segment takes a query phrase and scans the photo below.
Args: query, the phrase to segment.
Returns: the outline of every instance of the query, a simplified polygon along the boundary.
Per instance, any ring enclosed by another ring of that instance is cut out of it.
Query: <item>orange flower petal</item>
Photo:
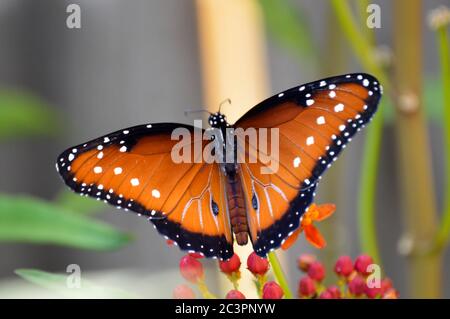
[[[285,250],[289,249],[296,241],[298,237],[302,230],[300,226],[291,236],[290,236],[285,240],[281,246],[282,249]]]
[[[312,203],[308,208],[308,212],[310,212],[317,209],[317,205],[314,203]]]
[[[311,224],[307,227],[304,228],[305,236],[308,241],[315,247],[319,249],[321,249],[325,247],[326,246],[326,242],[322,235],[321,235],[319,231],[315,226]]]
[[[329,217],[334,213],[336,209],[336,205],[334,204],[323,204],[316,207],[319,213],[318,218],[317,216],[316,221],[321,221]]]

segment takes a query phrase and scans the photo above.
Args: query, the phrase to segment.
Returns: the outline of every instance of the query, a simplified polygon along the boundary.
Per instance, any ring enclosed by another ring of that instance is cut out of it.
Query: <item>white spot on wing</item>
[[[344,104],[340,103],[338,104],[334,107],[334,111],[336,112],[340,112],[344,110]]]
[[[132,178],[130,181],[131,185],[134,186],[138,186],[139,184],[139,179],[137,178]]]
[[[293,164],[293,165],[295,168],[299,167],[299,166],[301,162],[301,161],[300,157],[296,157],[295,159],[294,157]]]
[[[94,166],[93,172],[97,174],[102,173],[102,167],[98,166],[96,166],[95,168]]]
[[[155,189],[153,189],[152,192],[152,196],[156,198],[160,198],[160,194],[159,190]]]
[[[318,125],[322,125],[325,124],[325,117],[323,116],[319,116],[316,121]]]

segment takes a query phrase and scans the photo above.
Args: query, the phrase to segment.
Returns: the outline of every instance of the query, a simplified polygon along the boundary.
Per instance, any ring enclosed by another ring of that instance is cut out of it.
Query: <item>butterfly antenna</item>
[[[204,109],[188,109],[184,111],[185,116],[189,116],[187,115],[194,113],[205,112],[211,115],[212,113]]]
[[[219,104],[219,112],[218,110],[219,114],[221,112],[221,108],[223,104],[227,104],[226,103],[231,105],[231,99],[228,98],[226,99]]]

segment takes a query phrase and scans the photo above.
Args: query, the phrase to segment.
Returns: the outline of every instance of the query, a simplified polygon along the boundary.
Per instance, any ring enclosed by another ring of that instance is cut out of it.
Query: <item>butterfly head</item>
[[[215,112],[217,113],[211,113],[208,119],[208,122],[211,127],[216,128],[228,127],[229,125],[226,120],[226,116],[223,114],[219,112]]]

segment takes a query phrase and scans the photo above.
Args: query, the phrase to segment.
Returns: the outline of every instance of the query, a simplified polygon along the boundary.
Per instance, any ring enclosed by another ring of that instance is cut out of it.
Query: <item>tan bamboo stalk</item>
[[[404,235],[400,249],[408,257],[408,282],[410,286],[410,297],[438,298],[441,294],[442,268],[440,255],[425,254],[436,230],[436,207],[431,165],[431,154],[424,110],[422,103],[422,29],[423,13],[421,0],[410,0],[406,5],[404,1],[393,1],[394,17],[394,52],[395,60],[394,77],[396,105],[396,133],[399,182],[402,206],[405,223]]]
[[[257,2],[253,0],[229,0],[225,1],[209,0],[197,0],[196,2],[203,82],[203,88],[205,103],[210,111],[217,112],[220,102],[228,98],[232,100],[232,105],[226,105],[222,106],[222,112],[226,113],[229,122],[233,123],[250,108],[263,99],[268,96],[268,77],[266,67],[265,43],[263,23]],[[257,297],[250,273],[242,265],[242,279],[240,283],[240,290],[248,297]],[[235,249],[244,264],[248,255],[252,250],[251,244],[244,247],[236,246]],[[223,276],[221,276],[221,285],[224,290],[232,288]]]

